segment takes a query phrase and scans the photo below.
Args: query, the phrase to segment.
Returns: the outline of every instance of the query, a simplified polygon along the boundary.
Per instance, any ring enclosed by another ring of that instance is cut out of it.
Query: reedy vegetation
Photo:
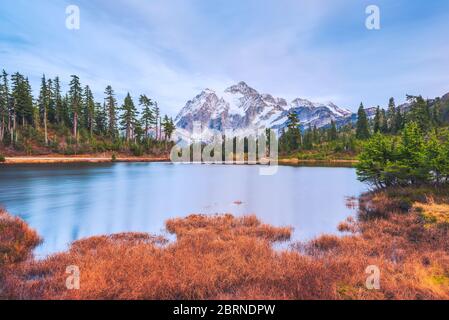
[[[324,235],[305,243],[296,243],[289,249],[272,249],[273,242],[289,240],[290,228],[278,228],[263,224],[253,216],[236,218],[231,215],[204,216],[196,215],[167,221],[165,228],[177,238],[171,242],[159,236],[137,233],[95,237],[74,242],[68,251],[54,255],[40,261],[32,260],[29,255],[36,242],[35,234],[19,220],[6,219],[20,225],[14,230],[15,235],[1,242],[12,253],[19,248],[26,247],[28,251],[0,266],[1,288],[0,298],[43,299],[449,299],[448,211],[449,190],[445,188],[405,188],[398,190],[379,191],[365,195],[359,200],[360,216],[358,220],[349,219],[338,227],[346,233],[342,236]],[[65,271],[68,265],[79,265],[81,273],[81,290],[67,290],[65,286],[67,275]],[[367,275],[364,270],[370,265],[376,265],[381,269],[380,290],[369,290],[365,285]],[[23,233],[30,234],[33,241],[27,241]],[[5,223],[0,218],[0,227]],[[432,200],[425,195],[433,195]]]

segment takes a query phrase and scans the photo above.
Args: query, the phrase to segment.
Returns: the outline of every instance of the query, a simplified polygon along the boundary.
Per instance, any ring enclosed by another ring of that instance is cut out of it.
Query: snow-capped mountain
[[[325,103],[315,103],[305,99],[297,98],[290,102],[283,98],[273,96],[269,94],[262,94],[249,86],[245,82],[241,82],[228,88],[223,92],[206,89],[186,104],[175,119],[176,127],[191,131],[195,122],[200,123],[202,128],[214,129],[222,132],[226,131],[231,132],[235,135],[246,135],[257,130],[262,130],[266,128],[272,128],[278,131],[286,127],[288,114],[293,111],[297,114],[301,125],[305,128],[315,126],[319,128],[328,125],[334,120],[338,123],[347,122],[353,113],[346,109],[337,106],[331,102]]]

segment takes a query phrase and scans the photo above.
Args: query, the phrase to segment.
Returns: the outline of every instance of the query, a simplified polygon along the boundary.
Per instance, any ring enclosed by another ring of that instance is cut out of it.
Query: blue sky
[[[38,86],[40,76],[44,73],[51,77],[58,75],[67,83],[71,74],[79,74],[83,83],[92,87],[98,101],[102,101],[104,88],[110,83],[121,99],[128,90],[135,96],[144,93],[158,100],[163,111],[173,116],[186,102],[204,88],[222,89],[242,80],[258,90],[291,99],[301,97],[319,101],[331,101],[355,111],[361,100],[368,106],[386,104],[390,95],[403,102],[406,94],[421,94],[427,97],[439,96],[449,91],[449,0],[422,1],[418,0],[220,0],[80,0],[76,1],[26,0],[0,0],[0,67],[10,72],[19,71],[29,76],[34,86]],[[71,31],[65,27],[65,7],[71,4],[78,5],[81,12],[81,30]],[[380,7],[381,29],[374,31],[365,28],[365,8],[372,3]]]

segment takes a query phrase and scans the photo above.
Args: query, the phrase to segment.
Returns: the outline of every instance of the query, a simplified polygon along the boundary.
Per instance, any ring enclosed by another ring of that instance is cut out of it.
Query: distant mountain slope
[[[285,99],[268,94],[262,94],[242,81],[228,88],[222,92],[209,89],[204,90],[185,105],[174,120],[179,132],[192,131],[194,122],[200,123],[203,130],[212,129],[236,136],[248,136],[266,128],[272,128],[279,134],[287,125],[288,114],[292,112],[296,113],[301,124],[304,129],[315,127],[320,128],[330,125],[331,121],[335,121],[337,126],[343,126],[357,121],[357,114],[338,106],[331,102],[321,103],[312,102],[302,98],[297,98],[289,102]],[[449,120],[449,93],[441,97],[443,118]],[[373,119],[376,112],[376,107],[370,107],[365,109],[369,119]],[[398,106],[402,112],[407,112],[411,106],[410,101]],[[429,99],[429,105],[433,106],[435,99]]]
[[[181,129],[192,130],[194,121],[201,123],[202,127],[222,131],[228,130],[236,135],[259,129],[270,128],[280,130],[286,126],[289,112],[296,112],[303,127],[323,127],[330,124],[332,120],[337,122],[345,122],[352,117],[352,112],[344,108],[340,108],[331,102],[325,103],[315,103],[305,99],[297,98],[290,102],[283,98],[275,97],[270,94],[262,94],[249,86],[244,81],[227,88],[223,93],[209,89],[204,90],[194,98],[188,101],[175,120],[176,126]]]

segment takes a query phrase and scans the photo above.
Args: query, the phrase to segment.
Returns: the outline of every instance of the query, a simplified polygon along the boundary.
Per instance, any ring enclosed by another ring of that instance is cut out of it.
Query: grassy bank
[[[358,162],[357,160],[335,159],[322,160],[308,159],[286,158],[282,158],[278,160],[278,163],[282,165],[303,166],[313,166],[336,167],[354,167]]]
[[[7,237],[0,233],[1,252],[8,252],[7,256],[19,257],[14,259],[2,258],[1,266],[3,298],[76,299],[269,299],[449,299],[449,189],[423,187],[380,191],[363,195],[359,200],[360,213],[358,219],[349,219],[337,226],[344,233],[341,237],[324,235],[306,243],[296,243],[288,250],[274,250],[272,244],[290,239],[290,228],[279,228],[263,224],[254,216],[236,218],[231,215],[209,216],[195,215],[182,219],[167,220],[166,229],[176,236],[176,241],[170,242],[162,237],[136,233],[94,237],[74,242],[69,251],[54,255],[42,261],[34,261],[29,254],[38,241],[37,236],[18,219],[13,219],[2,213],[0,228],[12,230]],[[66,266],[78,265],[81,273],[81,290],[66,290]],[[367,275],[364,270],[371,265],[377,266],[381,270],[380,290],[368,290],[365,285]],[[21,253],[15,254],[16,247]]]
[[[44,156],[24,157],[5,157],[4,161],[0,163],[1,164],[11,165],[18,164],[38,164],[61,163],[96,163],[119,162],[161,162],[170,161],[169,156],[143,156],[115,155],[117,156],[103,154],[99,155],[93,155],[90,154],[86,155],[69,156],[53,155]]]

